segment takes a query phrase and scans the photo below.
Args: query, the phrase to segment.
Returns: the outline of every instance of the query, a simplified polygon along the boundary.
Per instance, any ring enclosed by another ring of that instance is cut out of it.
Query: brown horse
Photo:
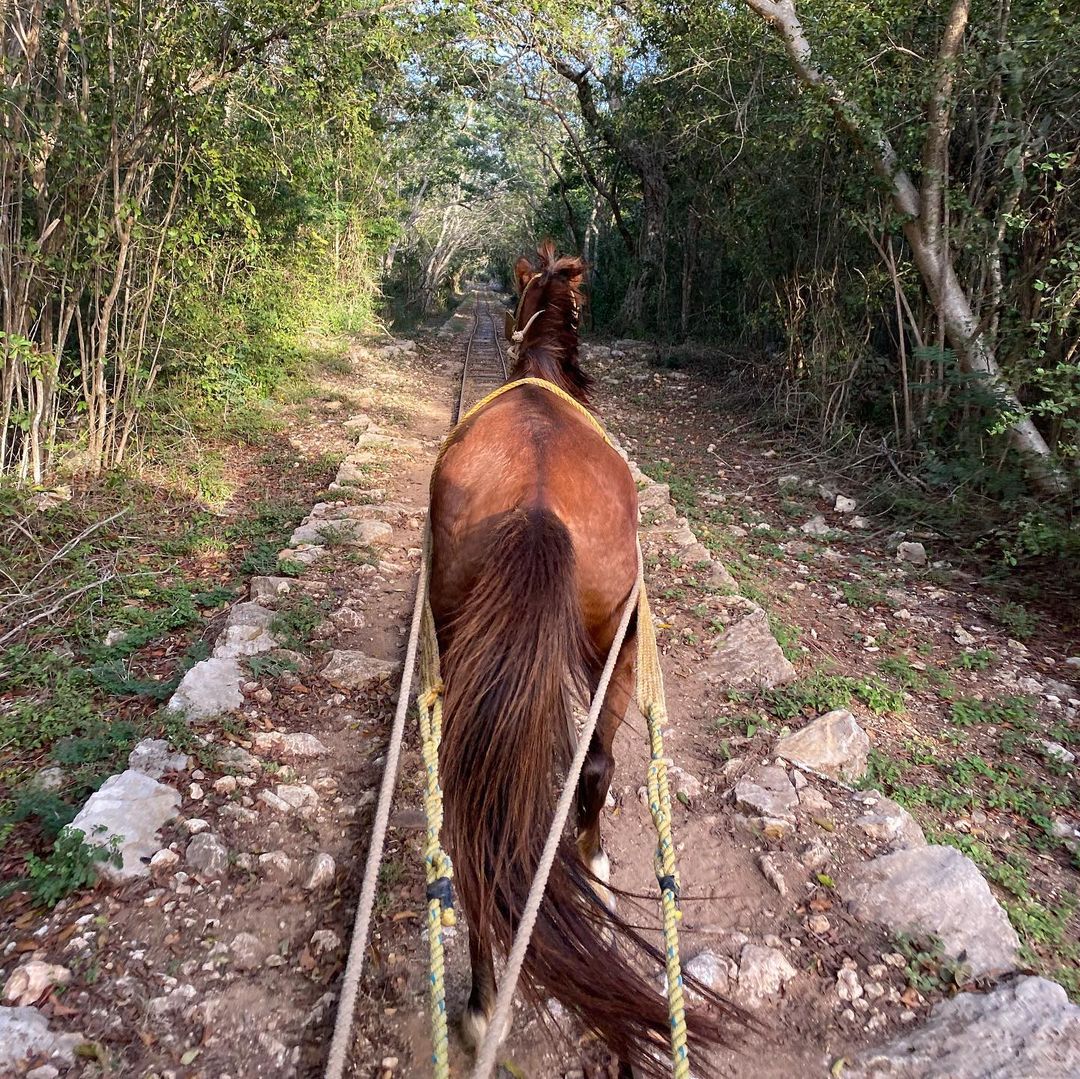
[[[553,816],[557,790],[576,743],[570,698],[593,691],[636,577],[637,496],[627,464],[577,409],[541,387],[525,386],[502,395],[456,428],[434,472],[431,493],[432,554],[430,595],[443,659],[445,694],[441,771],[445,802],[445,839],[455,865],[456,887],[470,927],[472,990],[463,1023],[466,1040],[478,1046],[492,1014],[496,992],[491,946],[508,951]],[[617,661],[579,785],[576,846],[564,837],[526,958],[523,982],[538,1001],[551,994],[601,1036],[621,1061],[655,1072],[670,1028],[666,1000],[619,951],[620,940],[658,964],[660,955],[609,908],[608,861],[600,844],[599,818],[614,770],[612,743],[631,698],[635,637],[633,624]],[[584,264],[579,258],[557,258],[551,242],[539,247],[539,267],[521,258],[514,268],[520,297],[517,326],[526,328],[511,379],[533,376],[550,381],[585,405],[591,381],[578,364],[578,327]],[[717,1011],[688,1015],[690,1034],[712,1044],[720,1041]]]

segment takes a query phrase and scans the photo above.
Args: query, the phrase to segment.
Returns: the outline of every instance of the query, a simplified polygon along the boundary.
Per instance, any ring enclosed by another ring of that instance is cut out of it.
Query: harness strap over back
[[[583,404],[556,384],[544,378],[528,376],[505,383],[486,396],[470,408],[448,435],[443,445],[443,451],[460,426],[502,395],[516,388],[528,385],[537,386],[551,393],[570,405],[590,423],[609,446],[614,446],[603,425],[595,415]]]

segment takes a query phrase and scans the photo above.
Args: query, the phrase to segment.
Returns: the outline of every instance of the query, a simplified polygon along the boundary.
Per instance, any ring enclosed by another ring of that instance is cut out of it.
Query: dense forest
[[[306,330],[374,331],[381,325],[407,326],[446,309],[469,276],[505,276],[511,257],[546,234],[591,264],[589,331],[655,340],[658,365],[699,364],[739,400],[822,451],[858,461],[881,481],[879,495],[1006,565],[1077,554],[1073,522],[1080,431],[1080,28],[1066,5],[1025,0],[867,5],[835,0],[750,0],[732,5],[531,3],[265,2],[14,0],[0,14],[0,274],[3,283],[0,472],[10,486],[39,489],[67,476],[130,468],[232,422],[304,363]]]

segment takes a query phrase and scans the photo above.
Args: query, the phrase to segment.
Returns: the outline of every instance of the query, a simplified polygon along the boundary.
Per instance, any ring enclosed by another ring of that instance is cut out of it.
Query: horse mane
[[[517,318],[518,329],[528,327],[520,344],[512,377],[539,376],[554,383],[584,404],[588,404],[588,393],[594,381],[581,367],[579,361],[579,326],[584,297],[582,286],[587,268],[584,260],[577,256],[558,256],[553,241],[546,239],[537,248],[538,264],[523,256],[515,262],[514,273],[518,294],[522,299]]]

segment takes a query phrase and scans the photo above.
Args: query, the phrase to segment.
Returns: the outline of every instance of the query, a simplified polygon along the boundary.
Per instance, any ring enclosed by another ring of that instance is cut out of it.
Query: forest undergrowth
[[[1080,755],[1080,722],[1062,694],[1076,693],[1076,668],[1064,664],[1080,639],[1078,611],[1049,564],[1020,584],[983,551],[975,558],[944,536],[919,527],[905,504],[880,502],[872,471],[851,469],[849,459],[815,454],[777,425],[775,414],[742,409],[712,380],[669,370],[655,374],[647,391],[626,380],[608,397],[607,411],[633,439],[632,451],[648,474],[668,484],[679,511],[737,579],[740,592],[767,609],[771,631],[799,675],[791,684],[757,693],[732,693],[711,724],[718,761],[769,750],[778,735],[832,709],[850,708],[872,737],[869,770],[861,785],[893,797],[916,817],[930,842],[952,844],[974,860],[991,883],[1021,940],[1024,963],[1064,984],[1074,999],[1080,999],[1080,908],[1075,895],[1080,853],[1069,827],[1079,795],[1074,757]],[[657,594],[666,634],[678,634],[679,613],[700,614],[693,590],[686,585]],[[921,541],[931,555],[925,567],[897,561],[894,535]],[[837,493],[855,501],[857,514],[831,511]],[[820,515],[828,526],[820,534],[806,533],[800,526]]]
[[[51,845],[99,783],[122,768],[132,747],[143,738],[162,736],[189,752],[196,748],[188,726],[160,711],[188,667],[206,656],[228,610],[254,574],[292,575],[294,569],[277,558],[293,529],[332,479],[349,443],[337,423],[353,402],[345,337],[308,335],[272,394],[227,414],[187,416],[188,429],[172,432],[137,468],[115,469],[69,493],[5,490],[0,548],[0,754],[0,877],[11,882],[37,866],[44,879],[58,874],[73,887],[84,852]]]

